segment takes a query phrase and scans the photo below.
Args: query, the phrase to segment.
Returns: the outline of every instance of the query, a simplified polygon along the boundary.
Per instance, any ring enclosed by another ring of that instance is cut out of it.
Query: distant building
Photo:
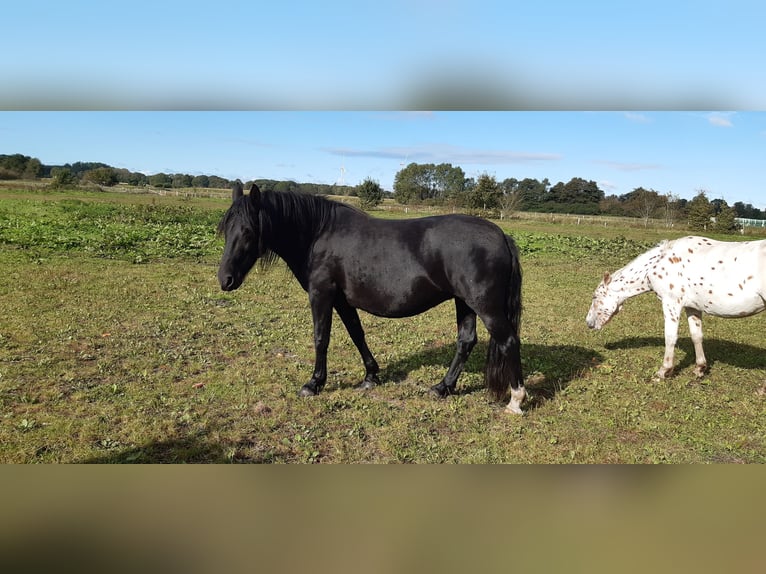
[[[743,227],[762,227],[760,228],[766,227],[766,220],[758,219],[736,218],[735,217],[735,221]]]

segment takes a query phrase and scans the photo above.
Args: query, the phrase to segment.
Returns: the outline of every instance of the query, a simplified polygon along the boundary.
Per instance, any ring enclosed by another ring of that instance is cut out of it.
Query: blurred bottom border
[[[309,568],[315,572],[419,572],[425,569],[503,571],[513,567],[599,572],[659,570],[718,570],[763,572],[766,562],[758,544],[762,538],[764,469],[759,466],[588,467],[470,466],[398,466],[358,465],[259,467],[183,466],[102,467],[84,466],[4,466],[0,494],[0,561],[8,572],[168,572],[242,571]]]

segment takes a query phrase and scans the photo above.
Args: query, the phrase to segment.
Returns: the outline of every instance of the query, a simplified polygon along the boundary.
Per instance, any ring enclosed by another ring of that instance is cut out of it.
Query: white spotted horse
[[[445,301],[455,299],[457,321],[457,351],[443,380],[430,390],[441,397],[454,393],[457,380],[477,339],[476,315],[482,319],[490,335],[484,379],[492,395],[501,401],[510,386],[510,399],[505,412],[521,414],[521,404],[525,397],[520,354],[521,270],[517,248],[512,238],[491,222],[466,215],[447,215],[404,220],[376,219],[351,206],[308,194],[262,191],[254,184],[246,196],[240,181],[233,186],[233,201],[217,228],[226,241],[218,273],[221,288],[227,292],[238,288],[257,260],[272,262],[278,257],[284,260],[308,296],[314,325],[315,368],[310,380],[300,389],[300,396],[315,396],[324,387],[327,375],[327,352],[334,308],[362,357],[367,374],[358,388],[367,389],[377,386],[379,367],[367,345],[357,308],[382,317],[405,317],[419,314]]]
[[[665,349],[663,363],[656,375],[661,380],[673,372],[674,352],[682,310],[686,311],[690,333],[696,356],[695,375],[702,377],[708,366],[703,350],[702,313],[727,318],[748,317],[766,309],[766,240],[743,242],[722,242],[702,237],[690,236],[670,241],[664,241],[612,274],[606,273],[593,295],[592,303],[586,318],[587,326],[593,329],[601,329],[622,307],[624,300],[652,290],[661,300],[664,315]]]

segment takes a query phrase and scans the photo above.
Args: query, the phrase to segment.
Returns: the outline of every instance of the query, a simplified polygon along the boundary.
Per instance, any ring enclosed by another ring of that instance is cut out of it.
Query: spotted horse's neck
[[[617,294],[622,301],[635,296],[652,290],[650,278],[651,273],[654,273],[657,265],[664,255],[665,241],[662,244],[638,257],[624,267],[613,273],[611,281],[609,285],[609,290]]]

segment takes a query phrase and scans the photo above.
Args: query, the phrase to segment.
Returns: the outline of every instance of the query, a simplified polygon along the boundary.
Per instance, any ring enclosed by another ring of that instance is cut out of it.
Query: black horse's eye
[[[232,238],[238,238],[249,243],[255,240],[256,236],[255,232],[251,229],[247,228],[239,229],[236,234],[232,235]]]

